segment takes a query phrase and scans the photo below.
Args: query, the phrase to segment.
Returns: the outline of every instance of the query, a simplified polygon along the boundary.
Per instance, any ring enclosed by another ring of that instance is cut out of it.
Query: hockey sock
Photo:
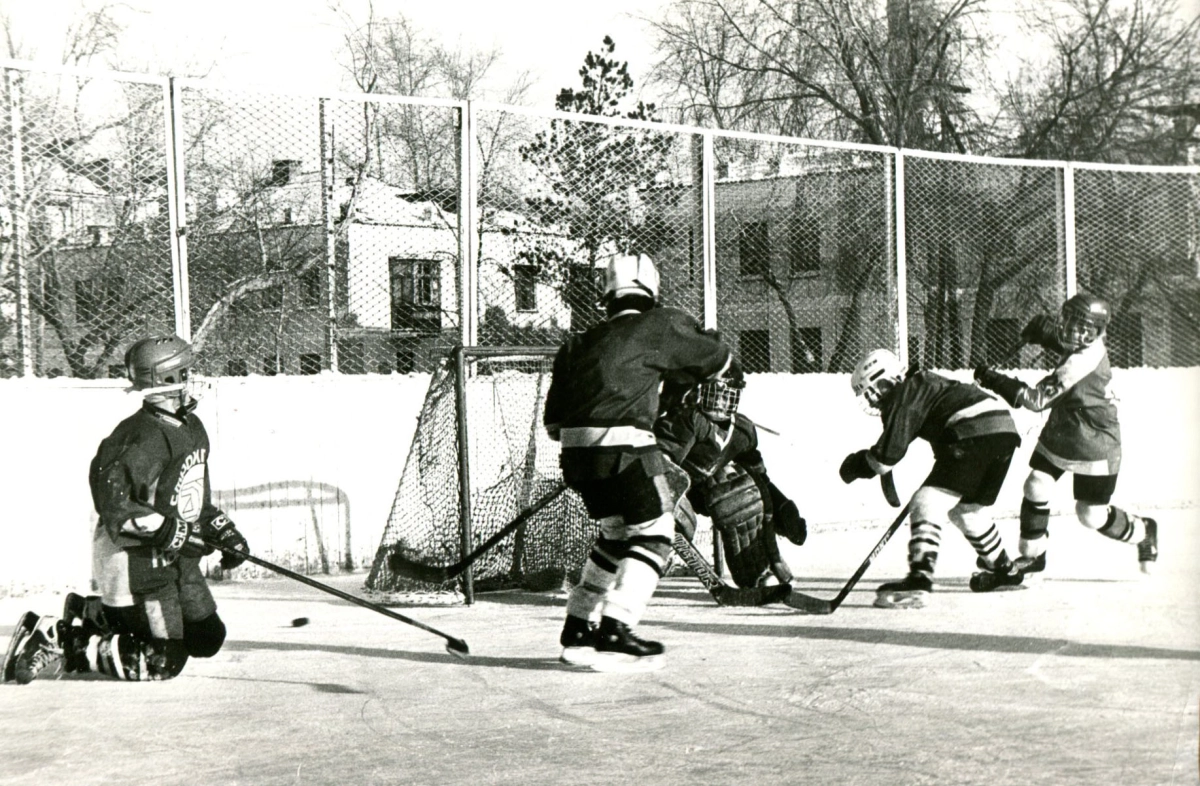
[[[579,583],[570,591],[567,603],[567,615],[590,620],[606,594],[615,581],[617,573],[617,566],[605,553],[594,547],[585,563]]]
[[[603,616],[610,617],[622,622],[632,628],[639,622],[656,588],[660,575],[658,571],[648,563],[636,557],[629,557],[622,560],[618,568],[615,582],[604,598]]]
[[[913,521],[911,527],[911,535],[909,543],[909,558],[910,570],[914,573],[918,573],[932,579],[940,546],[941,526],[935,523],[927,521]]]
[[[1035,541],[1048,535],[1049,513],[1049,502],[1035,502],[1026,498],[1022,500],[1020,511],[1020,535],[1022,540]]]
[[[1128,514],[1123,510],[1114,506],[1110,506],[1106,523],[1097,532],[1107,537],[1122,542],[1140,542],[1145,536],[1145,524],[1139,517]]]
[[[1001,539],[997,527],[992,522],[985,531],[979,535],[964,533],[980,558],[989,566],[994,566],[996,561],[1003,552]]]

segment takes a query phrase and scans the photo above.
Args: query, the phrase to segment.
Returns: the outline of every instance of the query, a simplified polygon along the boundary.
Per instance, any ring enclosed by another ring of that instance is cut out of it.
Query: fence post
[[[1073,296],[1077,290],[1075,201],[1074,182],[1074,166],[1069,162],[1064,162],[1061,174],[1061,198],[1060,215],[1063,244],[1064,278],[1067,298]]]
[[[13,68],[7,71],[11,134],[12,173],[11,196],[13,229],[11,262],[15,270],[17,292],[16,311],[18,349],[20,356],[21,377],[34,377],[34,365],[29,280],[25,261],[25,246],[28,236],[28,220],[24,203],[26,186],[24,177],[23,122],[21,107],[21,74]]]
[[[711,132],[703,130],[701,146],[701,248],[703,295],[703,320],[705,329],[717,329],[717,282],[715,240],[715,167],[714,138]]]
[[[894,203],[893,207],[895,232],[897,311],[897,327],[896,331],[897,355],[903,367],[908,367],[910,361],[908,354],[907,262],[906,237],[905,165],[903,152],[898,148],[894,154],[895,158]]]
[[[334,197],[334,149],[333,128],[328,117],[327,98],[319,98],[318,103],[321,191],[321,209],[324,233],[324,258],[328,301],[325,339],[329,370],[336,373],[339,369],[337,338],[337,312],[336,289],[337,276],[336,257],[336,235],[333,205]]]
[[[478,282],[476,252],[478,240],[475,236],[476,231],[477,193],[474,174],[474,130],[474,105],[468,99],[458,107],[459,125],[458,149],[460,168],[459,178],[458,231],[460,339],[464,346],[476,346],[478,342]]]
[[[175,330],[177,335],[187,341],[191,342],[188,260],[188,250],[186,204],[184,189],[185,144],[180,131],[183,116],[181,92],[175,78],[170,76],[165,87],[165,105],[164,118],[168,149],[167,182],[168,195],[167,201],[172,269]]]

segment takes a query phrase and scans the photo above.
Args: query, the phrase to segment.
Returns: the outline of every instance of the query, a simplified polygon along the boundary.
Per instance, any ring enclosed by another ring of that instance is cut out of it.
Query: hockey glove
[[[150,539],[150,544],[167,554],[174,554],[180,552],[187,544],[196,531],[196,524],[172,517],[165,517],[162,526],[154,532]]]
[[[974,377],[977,383],[982,387],[998,394],[1012,407],[1018,407],[1018,395],[1025,386],[1021,381],[998,372],[986,366],[981,366],[975,369]]]
[[[864,449],[850,454],[845,458],[840,467],[839,474],[844,483],[848,484],[856,480],[871,478],[877,474],[867,461],[868,450]]]
[[[220,513],[201,526],[200,530],[203,540],[216,545],[248,553],[249,549],[247,541],[226,514]],[[220,563],[222,570],[230,570],[240,565],[245,561],[244,557],[231,554],[223,550]]]

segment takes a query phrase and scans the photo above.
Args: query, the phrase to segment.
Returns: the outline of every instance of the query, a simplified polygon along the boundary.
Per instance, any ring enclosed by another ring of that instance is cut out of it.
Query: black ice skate
[[[14,676],[17,683],[22,685],[30,683],[50,667],[57,667],[62,659],[59,630],[59,619],[51,615],[39,617],[36,627],[20,649],[16,659]],[[54,668],[53,672],[57,674],[59,668]]]
[[[1018,558],[1014,563],[1017,569],[1021,572],[1023,579],[1023,584],[1027,586],[1032,583],[1040,581],[1046,568],[1046,553],[1045,552],[1033,558],[1023,557]]]
[[[974,592],[984,592],[1001,591],[1021,589],[1023,581],[1023,574],[1006,554],[1002,552],[997,559],[995,565],[988,567],[985,562],[979,566],[985,569],[973,574],[969,582],[969,587]],[[982,563],[982,559],[977,564]]]
[[[568,614],[560,638],[560,643],[563,648],[560,658],[561,662],[572,665],[589,666],[596,661],[596,629],[590,622]]]
[[[19,620],[12,633],[3,663],[3,673],[2,682],[9,682],[15,680],[15,669],[17,656],[36,627],[39,615],[32,611],[27,611]]]
[[[1137,545],[1139,565],[1142,572],[1146,574],[1151,573],[1158,554],[1157,523],[1155,519],[1143,517],[1145,528],[1145,538]]]
[[[933,591],[932,580],[923,574],[917,573],[910,573],[904,580],[896,582],[889,582],[882,585],[876,590],[877,595],[873,605],[880,608],[924,608],[926,596]]]
[[[661,643],[641,639],[632,632],[627,624],[606,616],[602,618],[600,625],[595,634],[595,661],[590,665],[593,670],[605,672],[623,672],[627,673],[652,671],[662,668],[665,664],[665,649]]]

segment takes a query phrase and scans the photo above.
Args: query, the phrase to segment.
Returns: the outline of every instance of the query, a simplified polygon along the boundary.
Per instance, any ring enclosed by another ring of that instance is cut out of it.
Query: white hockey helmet
[[[903,379],[904,371],[902,364],[895,354],[887,350],[878,349],[868,352],[856,366],[851,376],[851,385],[855,396],[860,398],[868,412],[877,413],[879,404],[886,393]]]
[[[657,302],[659,297],[660,281],[657,269],[650,257],[644,254],[636,255],[618,255],[611,258],[607,266],[604,290],[601,301],[606,303],[613,299],[629,295],[640,295],[648,297]]]

